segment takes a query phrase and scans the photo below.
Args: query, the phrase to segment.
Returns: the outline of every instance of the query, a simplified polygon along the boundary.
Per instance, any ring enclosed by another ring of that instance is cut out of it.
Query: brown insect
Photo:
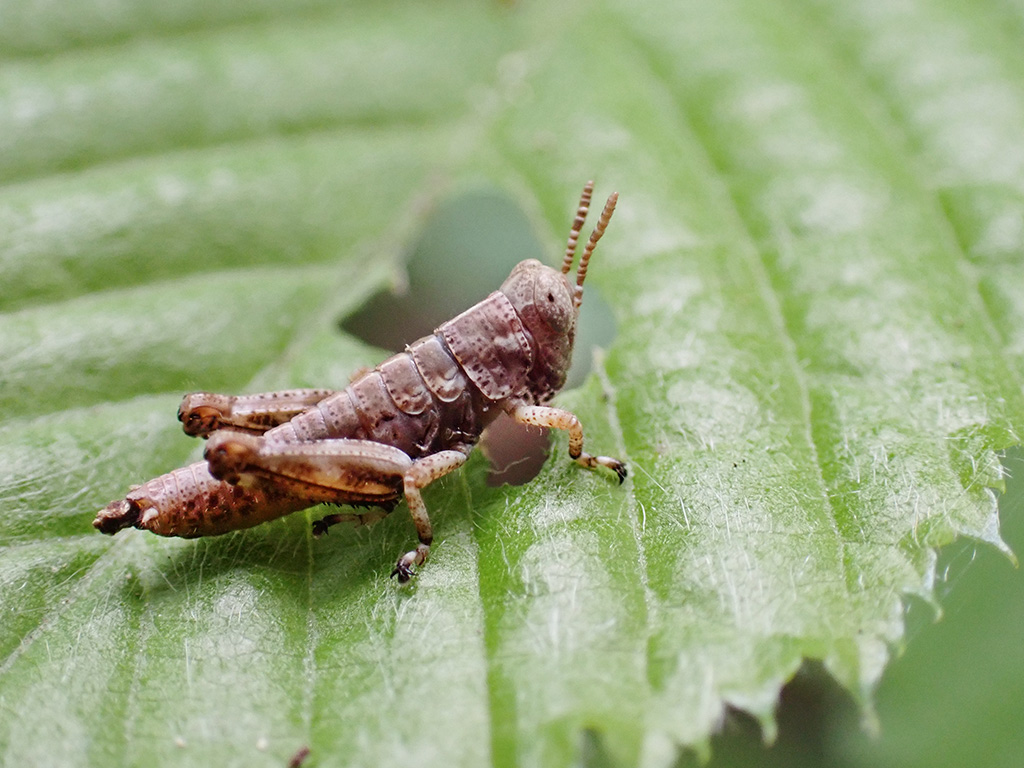
[[[124,499],[113,502],[99,512],[92,525],[107,535],[132,526],[166,536],[193,537],[215,535],[252,526],[319,503],[392,509],[404,495],[419,538],[418,546],[400,557],[391,575],[405,583],[428,557],[433,532],[420,489],[461,466],[486,426],[503,411],[522,423],[568,431],[570,457],[586,468],[608,467],[624,480],[627,468],[617,459],[584,453],[581,423],[572,412],[545,405],[563,385],[569,368],[588,262],[614,211],[618,194],[611,194],[581,256],[574,287],[568,282],[578,238],[590,205],[593,183],[586,183],[559,271],[531,259],[518,263],[499,290],[370,371],[358,375],[344,391],[302,389],[240,396],[196,393],[185,396],[178,415],[187,434],[208,439],[203,461],[170,472],[132,489]],[[380,513],[331,513],[313,525],[317,536],[338,522],[364,522]]]

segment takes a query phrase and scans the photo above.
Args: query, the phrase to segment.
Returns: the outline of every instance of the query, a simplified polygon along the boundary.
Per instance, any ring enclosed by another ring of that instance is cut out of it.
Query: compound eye
[[[539,313],[550,328],[557,333],[565,333],[572,323],[572,316],[571,299],[563,286],[555,284],[549,279],[537,285],[535,295],[535,304]]]

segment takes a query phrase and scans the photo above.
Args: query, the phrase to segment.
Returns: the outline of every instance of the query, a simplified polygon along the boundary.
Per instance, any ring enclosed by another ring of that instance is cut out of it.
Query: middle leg
[[[414,462],[403,478],[404,493],[409,511],[417,531],[419,542],[417,547],[401,556],[391,574],[398,577],[399,582],[407,582],[414,574],[413,567],[422,565],[428,557],[433,536],[431,523],[420,490],[436,480],[453,471],[464,464],[468,454],[455,450],[444,450],[424,457]]]

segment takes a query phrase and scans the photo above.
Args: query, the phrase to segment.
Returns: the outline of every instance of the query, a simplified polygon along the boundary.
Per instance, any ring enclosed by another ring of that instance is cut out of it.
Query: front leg
[[[178,411],[178,417],[186,434],[205,438],[215,431],[225,429],[254,434],[262,434],[272,428],[284,423],[333,394],[333,390],[317,389],[295,389],[290,390],[235,396],[203,392],[192,393],[184,397]]]
[[[345,439],[329,439],[299,443],[290,443],[223,430],[211,436],[205,454],[212,475],[231,484],[269,486],[285,490],[291,495],[308,499],[310,504],[323,503],[391,506],[403,492],[419,538],[419,545],[399,559],[392,573],[401,582],[407,582],[413,574],[413,568],[426,561],[432,541],[432,528],[420,490],[465,463],[466,454],[459,451],[443,451],[414,461],[402,451],[391,446],[363,440]],[[321,532],[337,519],[329,515],[314,531]]]
[[[583,434],[582,427],[577,416],[570,412],[562,409],[546,406],[520,404],[514,406],[509,412],[514,419],[521,423],[536,426],[561,429],[569,433],[569,453],[571,458],[584,467],[591,468],[598,466],[605,466],[615,471],[621,484],[627,476],[627,469],[621,461],[611,457],[591,455],[583,451]]]

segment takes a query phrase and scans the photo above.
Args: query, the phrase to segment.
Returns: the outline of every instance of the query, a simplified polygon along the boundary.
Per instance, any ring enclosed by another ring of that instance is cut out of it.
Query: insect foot
[[[416,549],[407,553],[401,557],[391,573],[392,578],[397,576],[399,583],[407,583],[415,574],[413,567],[422,565],[427,559],[430,549],[429,545],[419,544]]]
[[[586,468],[604,467],[615,472],[620,482],[627,476],[625,465],[617,459],[585,452],[583,428],[574,413],[547,405],[563,387],[570,366],[588,264],[616,209],[617,193],[609,197],[572,275],[578,242],[591,202],[594,184],[588,181],[581,195],[560,270],[530,258],[515,266],[498,290],[371,370],[358,373],[344,390],[302,389],[235,396],[201,392],[185,396],[177,414],[187,434],[208,439],[204,461],[175,470],[140,485],[99,511],[92,525],[107,535],[132,526],[165,536],[213,536],[248,527],[321,503],[380,508],[378,512],[329,514],[313,526],[319,536],[335,523],[366,521],[391,511],[404,496],[419,542],[398,558],[391,575],[401,582],[408,582],[429,558],[434,533],[421,490],[462,466],[485,428],[503,411],[521,422],[567,431],[570,458]]]

